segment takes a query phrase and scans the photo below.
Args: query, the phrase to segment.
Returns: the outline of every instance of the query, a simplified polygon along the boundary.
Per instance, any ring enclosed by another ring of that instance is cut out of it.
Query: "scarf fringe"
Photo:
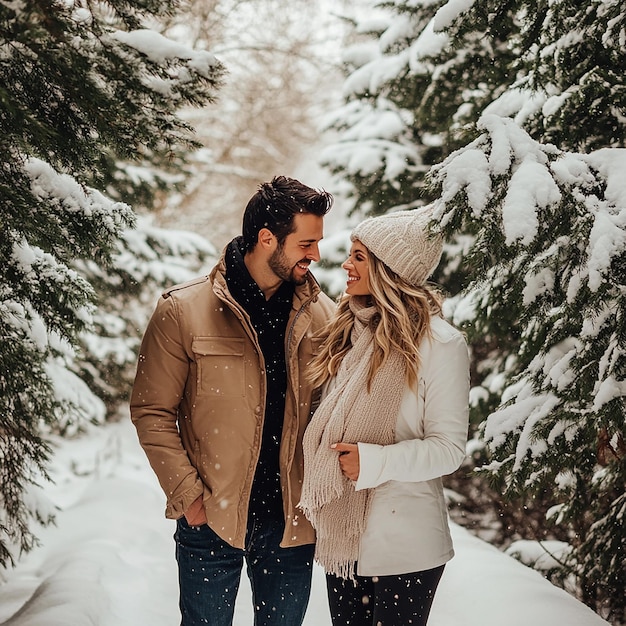
[[[356,573],[354,560],[341,560],[336,558],[324,559],[316,554],[315,560],[324,568],[326,573],[332,574],[342,579],[356,581],[355,575]]]
[[[358,548],[362,535],[365,517],[346,519],[339,516],[340,510],[345,509],[341,502],[332,514],[337,523],[343,522],[343,533],[337,533],[333,529],[329,532],[317,536],[315,556],[316,560],[323,566],[325,571],[341,578],[355,580],[355,565],[358,553]],[[368,498],[362,497],[359,505],[365,505]]]
[[[337,488],[335,485],[324,485],[323,487],[313,492],[309,492],[309,499],[302,499],[297,505],[303,512],[309,520],[315,517],[315,514],[325,506],[339,499],[344,494],[344,489]]]

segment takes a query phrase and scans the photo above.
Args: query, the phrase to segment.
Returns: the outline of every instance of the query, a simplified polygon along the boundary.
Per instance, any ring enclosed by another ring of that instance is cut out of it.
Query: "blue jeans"
[[[251,586],[255,626],[302,626],[310,594],[314,546],[308,545],[282,549],[279,545],[283,534],[284,522],[256,520],[249,523],[244,550],[234,548],[224,541],[206,524],[199,527],[189,526],[184,517],[177,521],[177,528],[174,536],[176,543],[176,555],[179,571],[181,626],[231,626],[244,558]]]

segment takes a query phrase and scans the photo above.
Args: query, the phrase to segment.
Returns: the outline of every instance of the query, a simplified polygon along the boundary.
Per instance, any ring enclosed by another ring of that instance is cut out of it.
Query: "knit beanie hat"
[[[398,275],[412,285],[422,286],[437,266],[442,255],[443,241],[441,236],[430,232],[428,226],[432,218],[432,207],[428,206],[417,210],[403,211],[366,219],[355,227],[351,234],[351,241],[359,240],[379,259]]]

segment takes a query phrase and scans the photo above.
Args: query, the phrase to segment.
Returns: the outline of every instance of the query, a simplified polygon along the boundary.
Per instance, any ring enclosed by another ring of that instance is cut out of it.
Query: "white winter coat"
[[[396,423],[396,443],[387,446],[359,443],[360,473],[355,485],[356,490],[374,488],[365,530],[361,540],[357,574],[365,576],[402,574],[430,569],[446,563],[454,555],[441,477],[455,471],[464,459],[468,425],[469,361],[467,345],[461,333],[440,318],[432,318],[433,339],[425,339],[420,346],[421,366],[418,376],[417,388],[406,388]]]

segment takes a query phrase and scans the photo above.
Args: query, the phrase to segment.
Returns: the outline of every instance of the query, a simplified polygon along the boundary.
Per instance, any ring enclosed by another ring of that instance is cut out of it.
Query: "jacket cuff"
[[[359,459],[359,475],[355,485],[355,490],[359,490],[376,487],[380,483],[380,479],[383,463],[383,454],[384,446],[376,444],[360,443],[358,443]]]
[[[204,494],[204,489],[202,484],[199,480],[198,483],[178,497],[167,502],[165,514],[166,518],[171,519],[177,519],[181,518],[195,500]]]

